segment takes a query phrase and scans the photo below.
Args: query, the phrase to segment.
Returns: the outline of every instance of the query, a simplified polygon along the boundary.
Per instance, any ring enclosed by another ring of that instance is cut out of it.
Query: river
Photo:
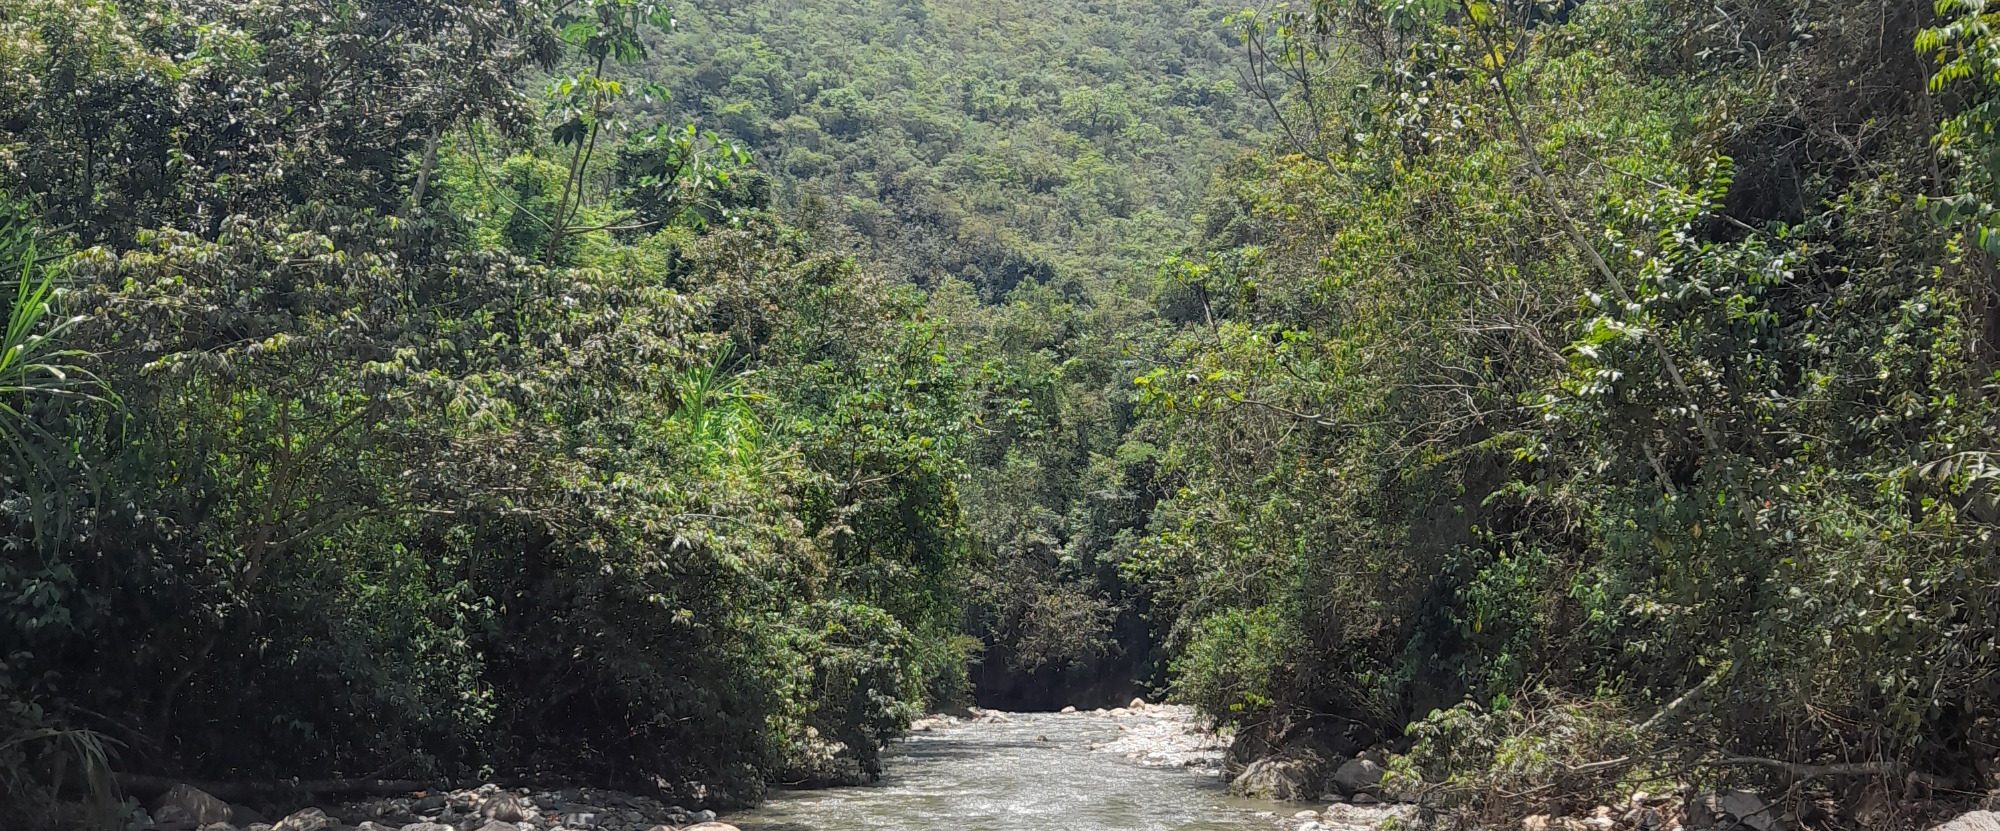
[[[1248,831],[1278,831],[1280,819],[1303,807],[1230,798],[1213,766],[1214,750],[1188,752],[1185,715],[1176,708],[1152,707],[1125,715],[1013,713],[947,725],[911,736],[887,751],[883,781],[875,785],[777,793],[760,809],[726,818],[746,831]],[[1161,765],[1142,764],[1130,755],[1157,760]]]

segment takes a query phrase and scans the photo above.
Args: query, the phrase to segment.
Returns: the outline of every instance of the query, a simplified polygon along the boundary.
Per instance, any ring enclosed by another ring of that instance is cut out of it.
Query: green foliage
[[[5,273],[20,276],[0,369],[8,435],[49,445],[40,474],[13,465],[0,483],[0,704],[0,788],[26,798],[108,770],[104,748],[145,747],[144,766],[213,778],[356,774],[431,777],[553,772],[672,791],[713,805],[755,799],[767,782],[821,757],[826,769],[873,775],[878,751],[931,696],[962,689],[967,648],[956,632],[965,558],[956,501],[965,394],[957,364],[914,290],[883,284],[779,221],[745,152],[707,133],[631,122],[626,83],[606,73],[644,61],[664,7],[625,0],[557,6],[493,3],[202,4],[198,10],[47,2],[0,9],[0,71],[23,81],[0,92],[0,180],[45,235],[31,239],[8,212]],[[525,76],[558,73],[539,118]]]
[[[1936,60],[1936,72],[1929,77],[1928,90],[1934,94],[1967,87],[1975,90],[1968,105],[1951,114],[1939,127],[1935,140],[1940,156],[1954,163],[1956,193],[1933,197],[1927,195],[1924,200],[1940,223],[1969,225],[1972,241],[1989,255],[2000,253],[2000,231],[1994,228],[1995,205],[2000,202],[2000,142],[1996,142],[1996,126],[2000,126],[2000,107],[1991,93],[2000,86],[2000,36],[1994,29],[2000,21],[2000,11],[1984,0],[1937,0],[1935,7],[1939,25],[1919,31],[1914,38],[1917,51]]]
[[[876,750],[904,731],[924,703],[921,670],[912,653],[917,640],[890,615],[873,607],[850,603],[833,603],[813,610],[813,616],[795,627],[789,653],[782,655],[779,671],[794,674],[795,692],[786,698],[809,705],[801,712],[780,716],[775,731],[786,739],[785,756],[778,773],[781,782],[822,784],[855,781],[880,775],[880,763]]]
[[[35,246],[25,230],[25,223],[10,223],[0,218],[0,263],[18,263],[13,296],[8,304],[4,332],[0,334],[0,433],[19,459],[27,442],[49,437],[25,435],[37,427],[23,411],[24,402],[47,397],[88,396],[91,379],[88,371],[72,363],[85,355],[78,350],[57,347],[66,331],[76,325],[75,319],[50,321],[54,303],[57,277],[53,270],[41,266]]]
[[[975,678],[987,704],[1055,708],[1074,703],[1123,703],[1133,682],[1147,683],[1159,668],[1144,595],[1125,578],[1124,562],[1134,553],[1157,494],[1152,480],[1156,461],[1143,442],[1126,440],[1134,420],[1132,380],[1165,332],[1129,294],[1134,288],[1114,283],[1092,289],[1065,280],[1063,286],[1021,286],[1003,305],[978,305],[973,287],[952,282],[933,293],[932,306],[952,318],[951,325],[983,360],[972,403],[979,427],[966,451],[975,475],[966,490],[964,515],[978,570],[967,611],[970,628],[986,644]]]
[[[1268,606],[1246,612],[1232,609],[1215,614],[1198,623],[1193,637],[1172,663],[1177,697],[1208,712],[1231,720],[1262,712],[1274,703],[1284,670],[1283,656],[1296,650],[1295,636],[1285,629],[1290,625],[1277,608]]]
[[[1121,466],[1114,456],[1132,422],[1130,380],[1149,363],[1165,330],[1151,317],[1145,297],[1156,257],[1185,242],[1188,213],[1214,168],[1247,144],[1263,117],[1242,94],[1222,3],[1149,2],[1088,8],[1023,2],[861,2],[829,7],[752,0],[687,8],[650,71],[677,91],[671,109],[745,145],[764,162],[777,203],[792,207],[828,242],[853,247],[870,268],[932,290],[931,307],[977,358],[970,406],[979,424],[960,451],[971,474],[960,498],[972,573],[965,625],[985,645],[972,679],[989,706],[1060,707],[1072,689],[1108,701],[1129,698],[1128,680],[1157,670],[1142,592],[1126,581],[1119,564],[1135,547],[1155,498],[1150,462]]]
[[[77,320],[49,321],[57,300],[55,259],[39,256],[35,228],[25,209],[11,200],[0,200],[0,272],[14,275],[16,281],[0,343],[0,440],[7,445],[10,462],[2,482],[10,499],[6,513],[32,522],[32,536],[9,535],[0,571],[0,620],[10,629],[28,633],[61,632],[71,623],[66,601],[78,582],[75,568],[54,554],[63,543],[73,518],[64,479],[73,467],[72,446],[44,424],[58,424],[64,405],[75,402],[101,402],[100,387],[88,370],[72,363],[90,357],[61,343]],[[120,742],[95,731],[66,725],[39,705],[16,665],[32,655],[10,651],[0,655],[0,801],[17,808],[24,822],[49,825],[57,823],[65,790],[85,796],[93,820],[110,822],[119,805],[110,767]]]
[[[768,207],[759,174],[749,168],[749,153],[711,133],[697,133],[692,123],[677,131],[661,128],[627,142],[619,151],[615,174],[622,190],[619,201],[629,206],[640,229],[683,227],[698,231],[713,223],[730,223],[740,218],[741,213]]]
[[[1204,241],[1164,269],[1159,310],[1182,325],[1161,366],[1138,379],[1149,408],[1137,432],[1159,446],[1167,491],[1131,569],[1171,617],[1181,693],[1228,714],[1208,627],[1254,610],[1297,638],[1236,675],[1278,679],[1267,713],[1339,713],[1367,722],[1362,740],[1410,731],[1422,780],[1452,783],[1458,797],[1556,782],[1566,767],[1627,755],[1701,768],[1725,754],[1807,761],[1881,758],[1944,773],[1967,763],[1953,739],[2000,706],[1974,679],[1988,670],[1993,530],[1983,449],[1993,440],[1994,318],[1984,282],[1984,108],[1985,4],[1944,2],[1934,30],[1924,15],[1771,0],[1724,12],[1674,0],[1614,3],[1340,3],[1240,19],[1281,123],[1274,150],[1234,164],[1212,196]],[[1862,84],[1920,90],[1934,75],[1942,128],[1921,96],[1842,96],[1827,91]],[[1864,146],[1823,125],[1866,123],[1875,130]],[[1942,168],[1958,195],[1925,199]],[[1469,697],[1492,713],[1453,708]]]
[[[1240,93],[1233,51],[1220,21],[1232,7],[1220,2],[1159,2],[1091,7],[1025,2],[867,0],[832,6],[752,0],[678,8],[678,25],[647,70],[677,92],[671,108],[744,144],[762,159],[783,198],[796,204],[824,200],[828,219],[848,226],[865,259],[895,277],[930,286],[949,276],[972,284],[991,303],[1016,286],[1061,277],[1142,276],[1158,253],[1182,242],[1185,212],[1214,167],[1240,148],[1260,119]]]
[[[1384,778],[1385,789],[1451,808],[1454,821],[1466,825],[1510,821],[1523,809],[1560,815],[1589,809],[1587,804],[1567,804],[1568,794],[1577,791],[1593,798],[1628,776],[1628,784],[1646,784],[1647,773],[1592,766],[1631,752],[1637,742],[1630,725],[1623,722],[1617,709],[1604,703],[1543,701],[1529,694],[1523,702],[1500,702],[1490,709],[1467,703],[1436,711],[1409,726],[1410,751],[1392,758]],[[1530,794],[1538,790],[1546,794],[1525,806],[1501,794]],[[1558,781],[1575,790],[1552,791],[1544,786]]]
[[[1894,4],[1349,0],[1234,14],[1208,3],[726,2],[674,10],[650,0],[289,3],[22,0],[0,10],[0,267],[12,284],[0,348],[0,430],[16,460],[0,478],[0,797],[41,803],[77,773],[100,784],[118,747],[146,749],[142,765],[211,776],[556,773],[669,788],[710,803],[754,799],[768,782],[864,780],[913,713],[970,698],[1044,707],[1170,678],[1174,695],[1262,735],[1411,740],[1397,775],[1493,822],[1489,788],[1631,781],[1737,754],[1810,762],[1869,758],[1949,773],[2000,709],[1993,688],[2000,423],[1995,401],[1996,14],[1985,0],[1939,0],[1934,17]]]

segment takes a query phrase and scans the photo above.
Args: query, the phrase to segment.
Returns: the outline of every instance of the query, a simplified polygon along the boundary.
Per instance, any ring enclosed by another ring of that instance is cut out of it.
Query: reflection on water
[[[966,723],[916,735],[888,751],[884,780],[877,785],[812,791],[777,792],[762,809],[726,818],[746,831],[1241,831],[1272,831],[1278,826],[1270,813],[1286,807],[1227,797],[1220,779],[1186,770],[1140,767],[1115,754],[1090,750],[1088,746],[1117,740],[1130,720],[1091,715],[1011,714],[1007,723]]]

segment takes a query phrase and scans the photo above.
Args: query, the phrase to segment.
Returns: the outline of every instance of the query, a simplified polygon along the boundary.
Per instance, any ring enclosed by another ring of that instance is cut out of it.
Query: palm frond
[[[98,813],[107,818],[116,812],[119,801],[112,762],[115,750],[123,745],[117,740],[92,730],[74,728],[26,727],[0,738],[0,755],[28,759],[31,765],[21,768],[0,768],[0,794],[9,795],[12,799],[53,805],[61,794],[75,784]]]

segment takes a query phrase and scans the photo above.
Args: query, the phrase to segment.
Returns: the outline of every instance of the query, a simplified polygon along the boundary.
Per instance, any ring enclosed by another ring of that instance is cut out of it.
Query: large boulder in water
[[[1313,799],[1321,792],[1326,773],[1325,761],[1309,751],[1293,750],[1285,753],[1251,762],[1231,784],[1231,792],[1247,797],[1280,801],[1301,801]]]

